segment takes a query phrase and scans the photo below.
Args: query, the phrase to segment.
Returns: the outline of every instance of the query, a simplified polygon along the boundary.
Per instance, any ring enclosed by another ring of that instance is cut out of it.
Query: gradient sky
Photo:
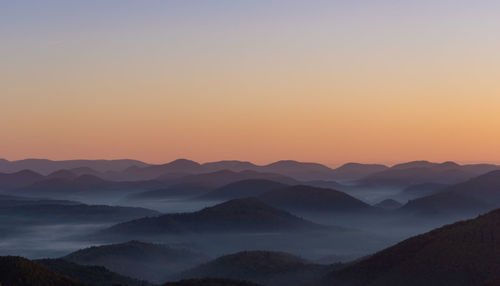
[[[333,165],[348,161],[387,163],[420,159],[436,161],[455,160],[461,162],[500,162],[500,1],[423,0],[417,1],[335,0],[217,0],[133,1],[123,0],[0,1],[0,156],[11,160],[32,157],[59,159],[86,158],[132,158],[158,163],[181,157],[202,161],[237,159],[263,163],[283,159],[320,162]]]

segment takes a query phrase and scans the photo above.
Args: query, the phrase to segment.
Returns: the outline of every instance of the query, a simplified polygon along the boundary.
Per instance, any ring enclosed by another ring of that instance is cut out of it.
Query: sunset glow
[[[265,163],[282,159],[319,162],[334,165],[349,161],[390,163],[414,160],[473,162],[500,162],[500,1],[414,1],[418,6],[406,1],[284,1],[172,1],[56,1],[0,1],[0,157],[13,160],[31,157],[57,159],[90,158],[133,158],[152,163],[166,162],[181,157],[204,162],[213,160],[234,159]]]

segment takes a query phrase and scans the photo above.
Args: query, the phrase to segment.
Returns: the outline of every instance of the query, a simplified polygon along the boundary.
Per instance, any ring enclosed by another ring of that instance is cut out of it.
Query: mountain
[[[378,164],[371,164],[351,163],[347,163],[335,169],[334,169],[332,173],[334,178],[337,180],[350,181],[357,180],[363,178],[372,174],[386,170],[388,167],[384,165]]]
[[[78,176],[85,175],[92,175],[98,177],[107,177],[106,174],[111,171],[105,172],[99,172],[91,168],[87,167],[76,167],[78,168],[74,168],[67,170]]]
[[[152,200],[172,198],[189,198],[198,196],[208,192],[212,190],[212,188],[196,183],[179,183],[165,188],[137,193],[129,195],[126,199],[133,200]]]
[[[204,163],[202,166],[204,172],[213,172],[223,170],[229,170],[237,172],[239,172],[247,170],[255,170],[259,167],[258,166],[250,162],[231,160],[227,160],[229,161],[221,161]]]
[[[115,195],[125,195],[131,192],[136,192],[163,187],[165,185],[156,181],[148,181],[120,182],[110,181],[91,175],[82,175],[74,178],[52,178],[44,179],[14,190],[9,191],[11,194],[27,196],[35,196],[40,197],[45,196],[49,197],[54,196],[58,198],[64,197],[81,196],[88,199],[91,196],[104,196],[111,193]]]
[[[478,214],[495,208],[500,206],[500,171],[493,171],[469,180],[465,182],[457,184],[447,187],[439,193],[409,201],[401,210],[409,212],[413,212],[430,214],[451,213],[460,213],[477,215]]]
[[[139,167],[129,168],[120,174],[115,175],[121,179],[130,180],[150,180],[155,179],[163,175],[170,174],[176,174],[180,176],[189,174],[193,174],[202,172],[202,168],[200,164],[196,162],[190,160],[184,159],[178,159],[171,162],[165,164],[157,165],[152,165],[144,167]]]
[[[355,213],[374,210],[373,207],[345,193],[335,190],[302,185],[294,186],[271,190],[262,194],[258,197],[263,201],[274,206],[291,211],[310,212],[330,213],[351,212]]]
[[[215,171],[217,172],[195,174],[173,177],[169,174],[156,178],[168,186],[164,188],[155,190],[148,191],[131,195],[128,199],[159,199],[177,197],[182,197],[187,198],[201,196],[215,189],[238,181],[255,179],[276,181],[277,183],[288,184],[294,184],[298,182],[293,179],[282,175],[268,173],[264,173],[253,171],[244,171],[236,172],[227,170]]]
[[[200,199],[213,200],[227,200],[240,198],[253,197],[257,196],[267,191],[280,188],[286,187],[288,185],[270,180],[260,179],[249,179],[235,182],[213,190],[206,194],[200,197]]]
[[[491,203],[500,204],[500,170],[496,170],[480,176],[471,179],[465,182],[454,185],[449,187],[445,189],[445,191],[457,193],[475,198],[482,201]]]
[[[236,199],[192,213],[168,214],[156,217],[149,217],[118,224],[102,231],[97,235],[106,236],[124,236],[177,234],[190,233],[224,233],[269,232],[306,231],[320,230],[326,228],[322,226],[294,216],[287,212],[274,208],[255,198],[249,198],[245,199]]]
[[[33,183],[43,178],[43,176],[33,171],[29,170],[21,170],[23,171],[18,171],[14,173],[0,173],[0,191],[13,189],[28,185]]]
[[[297,285],[325,275],[335,267],[324,265],[314,264],[308,261],[287,253],[268,251],[244,251],[237,253],[223,256],[194,268],[181,273],[176,278],[186,279],[189,278],[202,278],[206,277],[244,280],[270,286],[278,286]]]
[[[445,184],[435,183],[423,183],[421,184],[411,185],[407,187],[402,190],[402,195],[403,195],[412,199],[431,195],[436,194],[440,192],[450,185]]]
[[[0,285],[11,286],[83,286],[83,284],[69,278],[69,277],[61,275],[50,270],[44,266],[21,257],[9,256],[0,256]]]
[[[247,170],[238,172],[227,170],[223,170],[210,173],[193,174],[177,178],[163,177],[156,178],[159,180],[172,185],[183,184],[195,184],[199,186],[203,186],[209,188],[216,188],[239,181],[251,179],[263,179],[270,180],[285,184],[297,184],[298,182],[293,178],[278,174],[253,171]]]
[[[78,205],[82,203],[76,201],[62,200],[54,200],[48,199],[32,198],[22,197],[7,195],[0,195],[0,208],[5,207],[11,207],[27,205],[39,206],[40,205]]]
[[[64,170],[59,170],[51,173],[43,178],[46,179],[67,179],[69,180],[74,179],[79,176],[75,173],[69,170],[66,170],[62,169]]]
[[[305,181],[320,180],[328,180],[332,178],[332,169],[328,167],[321,164],[315,163],[309,163],[301,162],[290,160],[284,160],[282,161],[278,161],[258,168],[258,171],[265,172],[274,173],[292,177],[297,180]]]
[[[129,220],[149,216],[158,215],[159,213],[155,211],[143,208],[99,205],[89,205],[64,201],[42,200],[40,201],[29,201],[23,202],[19,201],[15,204],[3,204],[0,208],[0,219],[14,220],[15,219],[22,219],[25,224],[29,221],[35,222],[47,222],[51,223],[60,222],[116,222]],[[69,202],[67,203],[58,203],[60,202]]]
[[[408,201],[409,202],[399,209],[401,212],[422,215],[461,215],[465,217],[472,215],[476,215],[492,209],[493,206],[480,200],[475,199],[471,197],[457,193],[451,192],[442,192],[437,194]]]
[[[69,169],[83,167],[88,167],[100,172],[111,171],[121,171],[132,166],[144,167],[149,165],[140,161],[127,159],[115,160],[75,160],[55,161],[44,159],[24,159],[26,160],[10,161],[3,160],[0,164],[0,172],[4,172],[9,173],[27,169],[31,170],[44,175],[63,169]]]
[[[223,279],[205,278],[203,279],[192,279],[184,280],[176,282],[169,282],[162,285],[163,286],[263,286],[261,285],[249,282],[237,280]]]
[[[165,282],[168,276],[176,272],[182,271],[201,263],[208,261],[208,257],[200,253],[194,252],[184,248],[174,248],[166,245],[158,244],[145,243],[137,241],[131,241],[126,243],[98,246],[79,250],[64,257],[61,259],[83,265],[94,265],[103,266],[115,272],[132,277],[157,283]]]
[[[413,237],[375,254],[368,258],[331,273],[317,285],[360,286],[375,286],[390,285],[397,286],[444,285],[465,286],[496,285],[500,277],[500,247],[500,210],[496,210],[489,213],[467,221],[462,221],[442,227],[424,234]]]
[[[114,286],[118,285],[137,286],[149,286],[150,284],[144,281],[141,281],[117,274],[101,266],[85,266],[60,259],[41,259],[39,260],[35,260],[35,262],[44,266],[54,272],[71,278],[75,280],[84,282],[86,286]]]
[[[376,207],[389,210],[396,209],[402,207],[403,205],[399,202],[395,200],[391,199],[386,199],[374,205]]]
[[[426,183],[432,183],[451,184],[463,181],[475,176],[476,174],[465,171],[458,165],[454,163],[444,163],[440,164],[436,163],[432,163],[425,161],[419,161],[396,165],[384,171],[373,174],[363,179],[362,178],[362,183],[373,186],[387,186],[406,187],[412,185]]]

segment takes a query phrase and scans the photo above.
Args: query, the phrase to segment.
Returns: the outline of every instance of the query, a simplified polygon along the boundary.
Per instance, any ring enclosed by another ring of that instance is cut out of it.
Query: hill
[[[315,163],[301,162],[290,160],[281,160],[258,168],[259,171],[279,174],[292,177],[296,179],[301,181],[320,180],[327,180],[332,178],[332,169],[328,167],[321,164]]]
[[[495,208],[500,206],[500,171],[493,171],[488,173],[471,179],[465,182],[450,186],[446,188],[437,194],[409,201],[402,209],[402,211],[438,214],[441,213],[460,213],[477,215],[478,214]]]
[[[367,204],[345,193],[335,190],[302,185],[299,185],[272,190],[264,193],[259,196],[261,200],[274,206],[291,211],[312,212],[332,213],[339,212],[358,212],[375,210],[374,208]]]
[[[132,194],[126,197],[130,200],[151,200],[173,198],[190,198],[198,196],[208,192],[212,190],[212,188],[196,183],[179,183],[162,189],[158,189],[137,193]]]
[[[377,207],[388,210],[395,209],[402,207],[402,204],[399,202],[395,200],[391,199],[386,199],[374,205],[376,207]]]
[[[217,172],[195,174],[172,178],[168,175],[165,177],[160,177],[156,179],[171,185],[182,184],[195,184],[199,186],[203,186],[209,188],[216,188],[239,181],[253,179],[261,179],[270,180],[285,184],[295,184],[299,183],[295,179],[279,174],[247,170],[238,172],[227,170],[215,171]]]
[[[24,170],[13,173],[0,173],[0,190],[2,191],[9,190],[17,188],[31,184],[39,180],[43,179],[43,176],[33,171],[29,170]]]
[[[156,217],[149,217],[118,224],[102,231],[97,235],[130,235],[134,236],[174,234],[191,233],[208,233],[271,232],[318,230],[323,229],[324,227],[294,216],[287,212],[274,208],[255,198],[248,198],[246,199],[236,199],[192,213],[172,214],[168,214]]]
[[[424,183],[420,184],[410,185],[402,190],[402,195],[411,199],[413,199],[427,196],[436,194],[442,191],[447,187],[450,186],[446,184],[434,183]]]
[[[491,203],[500,204],[500,170],[496,170],[480,176],[471,179],[465,182],[454,185],[449,187],[445,189],[445,191],[457,193],[464,195],[470,196],[477,199],[482,201]]]
[[[0,284],[7,286],[83,286],[83,284],[69,278],[69,277],[61,275],[50,270],[44,266],[21,257],[9,256],[2,256],[0,259]]]
[[[357,180],[363,178],[372,174],[380,172],[389,168],[385,165],[377,164],[371,164],[351,163],[347,163],[333,170],[332,174],[334,179],[339,180],[348,181]]]
[[[370,186],[384,186],[407,187],[412,185],[428,183],[449,184],[456,184],[467,180],[493,170],[499,169],[500,167],[495,165],[486,165],[482,164],[474,165],[462,165],[452,162],[436,163],[425,161],[415,161],[396,165],[386,170],[368,176],[360,181],[362,184]]]
[[[270,180],[258,179],[249,179],[235,182],[213,190],[206,194],[200,197],[200,199],[211,200],[227,200],[240,198],[253,197],[257,196],[267,191],[280,188],[286,187],[288,185]]]
[[[83,175],[72,178],[63,178],[57,177],[49,178],[45,178],[29,185],[10,191],[11,194],[29,196],[44,196],[61,198],[62,197],[80,197],[88,199],[90,197],[100,197],[110,195],[114,196],[121,195],[125,196],[127,193],[148,190],[156,188],[160,188],[165,185],[156,181],[149,181],[121,182],[109,181],[93,175]]]
[[[270,286],[277,286],[296,285],[326,274],[332,268],[328,266],[315,264],[290,254],[281,252],[263,251],[245,251],[220,257],[214,260],[179,274],[179,278],[202,278],[206,277],[219,278],[225,278],[241,280],[245,280]]]
[[[54,272],[71,278],[75,280],[84,282],[86,286],[113,286],[117,285],[138,286],[149,286],[149,282],[141,281],[117,274],[101,266],[84,266],[80,265],[60,259],[41,259],[34,262],[43,265],[50,270]]]
[[[206,262],[209,258],[203,254],[191,251],[184,248],[175,248],[160,244],[145,243],[137,241],[132,241],[124,243],[98,246],[79,250],[61,258],[82,265],[94,265],[103,266],[110,270],[120,274],[143,280],[147,280],[156,283],[165,282],[170,274],[187,269],[203,262]]]
[[[377,253],[366,259],[329,274],[319,285],[379,286],[386,285],[400,286],[441,285],[467,286],[484,285],[498,281],[500,264],[500,209],[470,220],[459,222],[445,226],[424,234],[413,237]]]
[[[23,159],[25,160],[12,161],[2,160],[0,163],[0,172],[5,172],[9,173],[16,172],[27,169],[32,170],[41,174],[46,175],[59,170],[66,169],[70,169],[82,167],[90,168],[100,172],[113,171],[122,171],[132,166],[144,167],[149,165],[140,161],[127,159],[113,160],[74,160],[56,161],[44,159]]]
[[[61,201],[43,201],[26,201],[27,203],[17,201],[17,204],[3,205],[0,208],[0,220],[22,219],[26,224],[30,221],[34,223],[39,222],[57,223],[66,222],[116,222],[129,220],[147,216],[158,215],[159,213],[155,211],[143,208],[131,207],[126,207],[99,205],[90,205]]]

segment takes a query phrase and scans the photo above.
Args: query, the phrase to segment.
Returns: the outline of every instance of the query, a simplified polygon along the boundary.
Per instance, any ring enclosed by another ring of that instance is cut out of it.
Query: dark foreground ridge
[[[11,256],[0,257],[0,285],[5,286],[82,286],[85,285],[69,278],[69,277],[53,272],[44,266],[21,257]]]
[[[500,209],[470,220],[458,222],[406,240],[391,247],[375,254],[369,258],[354,264],[331,274],[318,284],[323,285],[354,286],[383,286],[387,285],[400,286],[429,286],[448,285],[461,286],[500,285]]]

